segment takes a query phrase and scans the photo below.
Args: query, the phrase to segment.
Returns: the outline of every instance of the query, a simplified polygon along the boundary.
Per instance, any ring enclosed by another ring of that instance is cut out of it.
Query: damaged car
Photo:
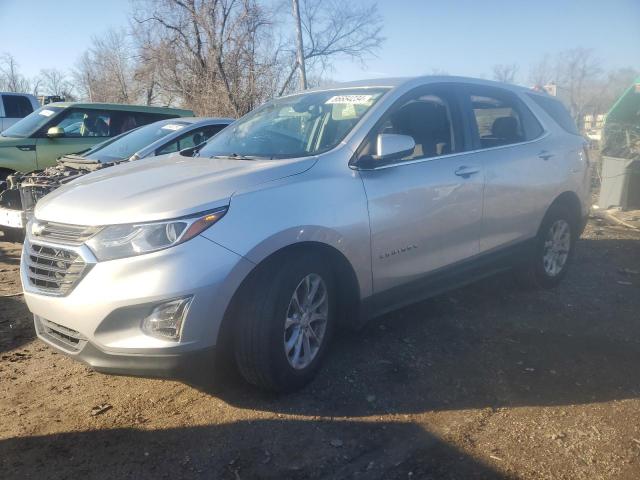
[[[23,229],[34,208],[37,201],[55,189],[83,175],[124,162],[173,153],[187,149],[195,149],[232,122],[231,118],[209,118],[183,117],[175,119],[163,120],[129,131],[95,146],[82,154],[68,154],[59,159],[56,165],[42,170],[24,174],[16,173],[7,177],[4,188],[0,193],[0,228],[4,233],[5,240],[21,241],[23,234]]]

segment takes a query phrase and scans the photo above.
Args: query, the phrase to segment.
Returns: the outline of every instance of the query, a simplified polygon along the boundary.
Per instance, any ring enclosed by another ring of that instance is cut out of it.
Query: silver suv
[[[21,272],[26,301],[34,316],[38,335],[43,341],[103,372],[174,377],[191,381],[212,375],[214,362],[230,353],[243,377],[261,388],[283,391],[301,387],[316,374],[337,326],[360,326],[366,319],[501,270],[514,269],[520,279],[543,288],[556,285],[565,275],[589,208],[589,166],[584,143],[566,111],[554,98],[519,87],[457,77],[425,77],[358,82],[276,99],[261,106],[212,138],[196,157],[179,153],[126,164],[88,174],[53,192],[38,203],[24,245]]]

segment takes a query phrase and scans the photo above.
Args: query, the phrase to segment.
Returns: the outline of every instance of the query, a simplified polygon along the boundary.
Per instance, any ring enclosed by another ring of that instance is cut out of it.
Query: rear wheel
[[[319,369],[332,333],[335,321],[335,291],[333,271],[316,255],[296,252],[279,261],[262,266],[244,287],[236,314],[236,325],[234,337],[235,356],[239,371],[247,381],[261,388],[276,391],[291,391],[302,387],[314,377]]]
[[[532,253],[525,263],[515,271],[520,283],[528,287],[535,287],[550,288],[559,284],[566,274],[574,254],[575,246],[579,230],[579,222],[570,209],[561,204],[551,206],[543,221],[535,241],[535,245]]]

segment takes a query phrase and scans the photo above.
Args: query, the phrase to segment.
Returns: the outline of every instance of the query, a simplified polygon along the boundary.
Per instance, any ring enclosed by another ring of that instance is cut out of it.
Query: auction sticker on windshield
[[[42,110],[38,113],[43,116],[48,117],[52,116],[55,112],[51,110],[45,109]]]
[[[184,128],[184,125],[174,124],[168,124],[161,127],[162,129],[167,130],[176,131],[181,129]]]
[[[362,105],[368,105],[371,101],[373,97],[372,95],[337,95],[332,97],[325,102],[327,104],[339,104]]]

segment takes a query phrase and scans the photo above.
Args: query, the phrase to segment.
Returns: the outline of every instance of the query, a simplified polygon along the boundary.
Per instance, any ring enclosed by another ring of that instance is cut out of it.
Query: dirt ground
[[[573,267],[563,285],[552,291],[523,291],[515,287],[509,275],[493,278],[376,319],[360,333],[341,333],[334,343],[328,363],[315,382],[299,393],[280,397],[257,392],[231,376],[215,390],[198,389],[176,382],[101,375],[56,353],[34,338],[32,323],[21,296],[0,297],[0,479],[102,478],[315,479],[431,479],[512,478],[535,479],[640,479],[640,231],[591,221],[581,241]],[[18,292],[18,246],[0,242],[0,296]],[[97,406],[105,407],[102,413],[91,415]]]

